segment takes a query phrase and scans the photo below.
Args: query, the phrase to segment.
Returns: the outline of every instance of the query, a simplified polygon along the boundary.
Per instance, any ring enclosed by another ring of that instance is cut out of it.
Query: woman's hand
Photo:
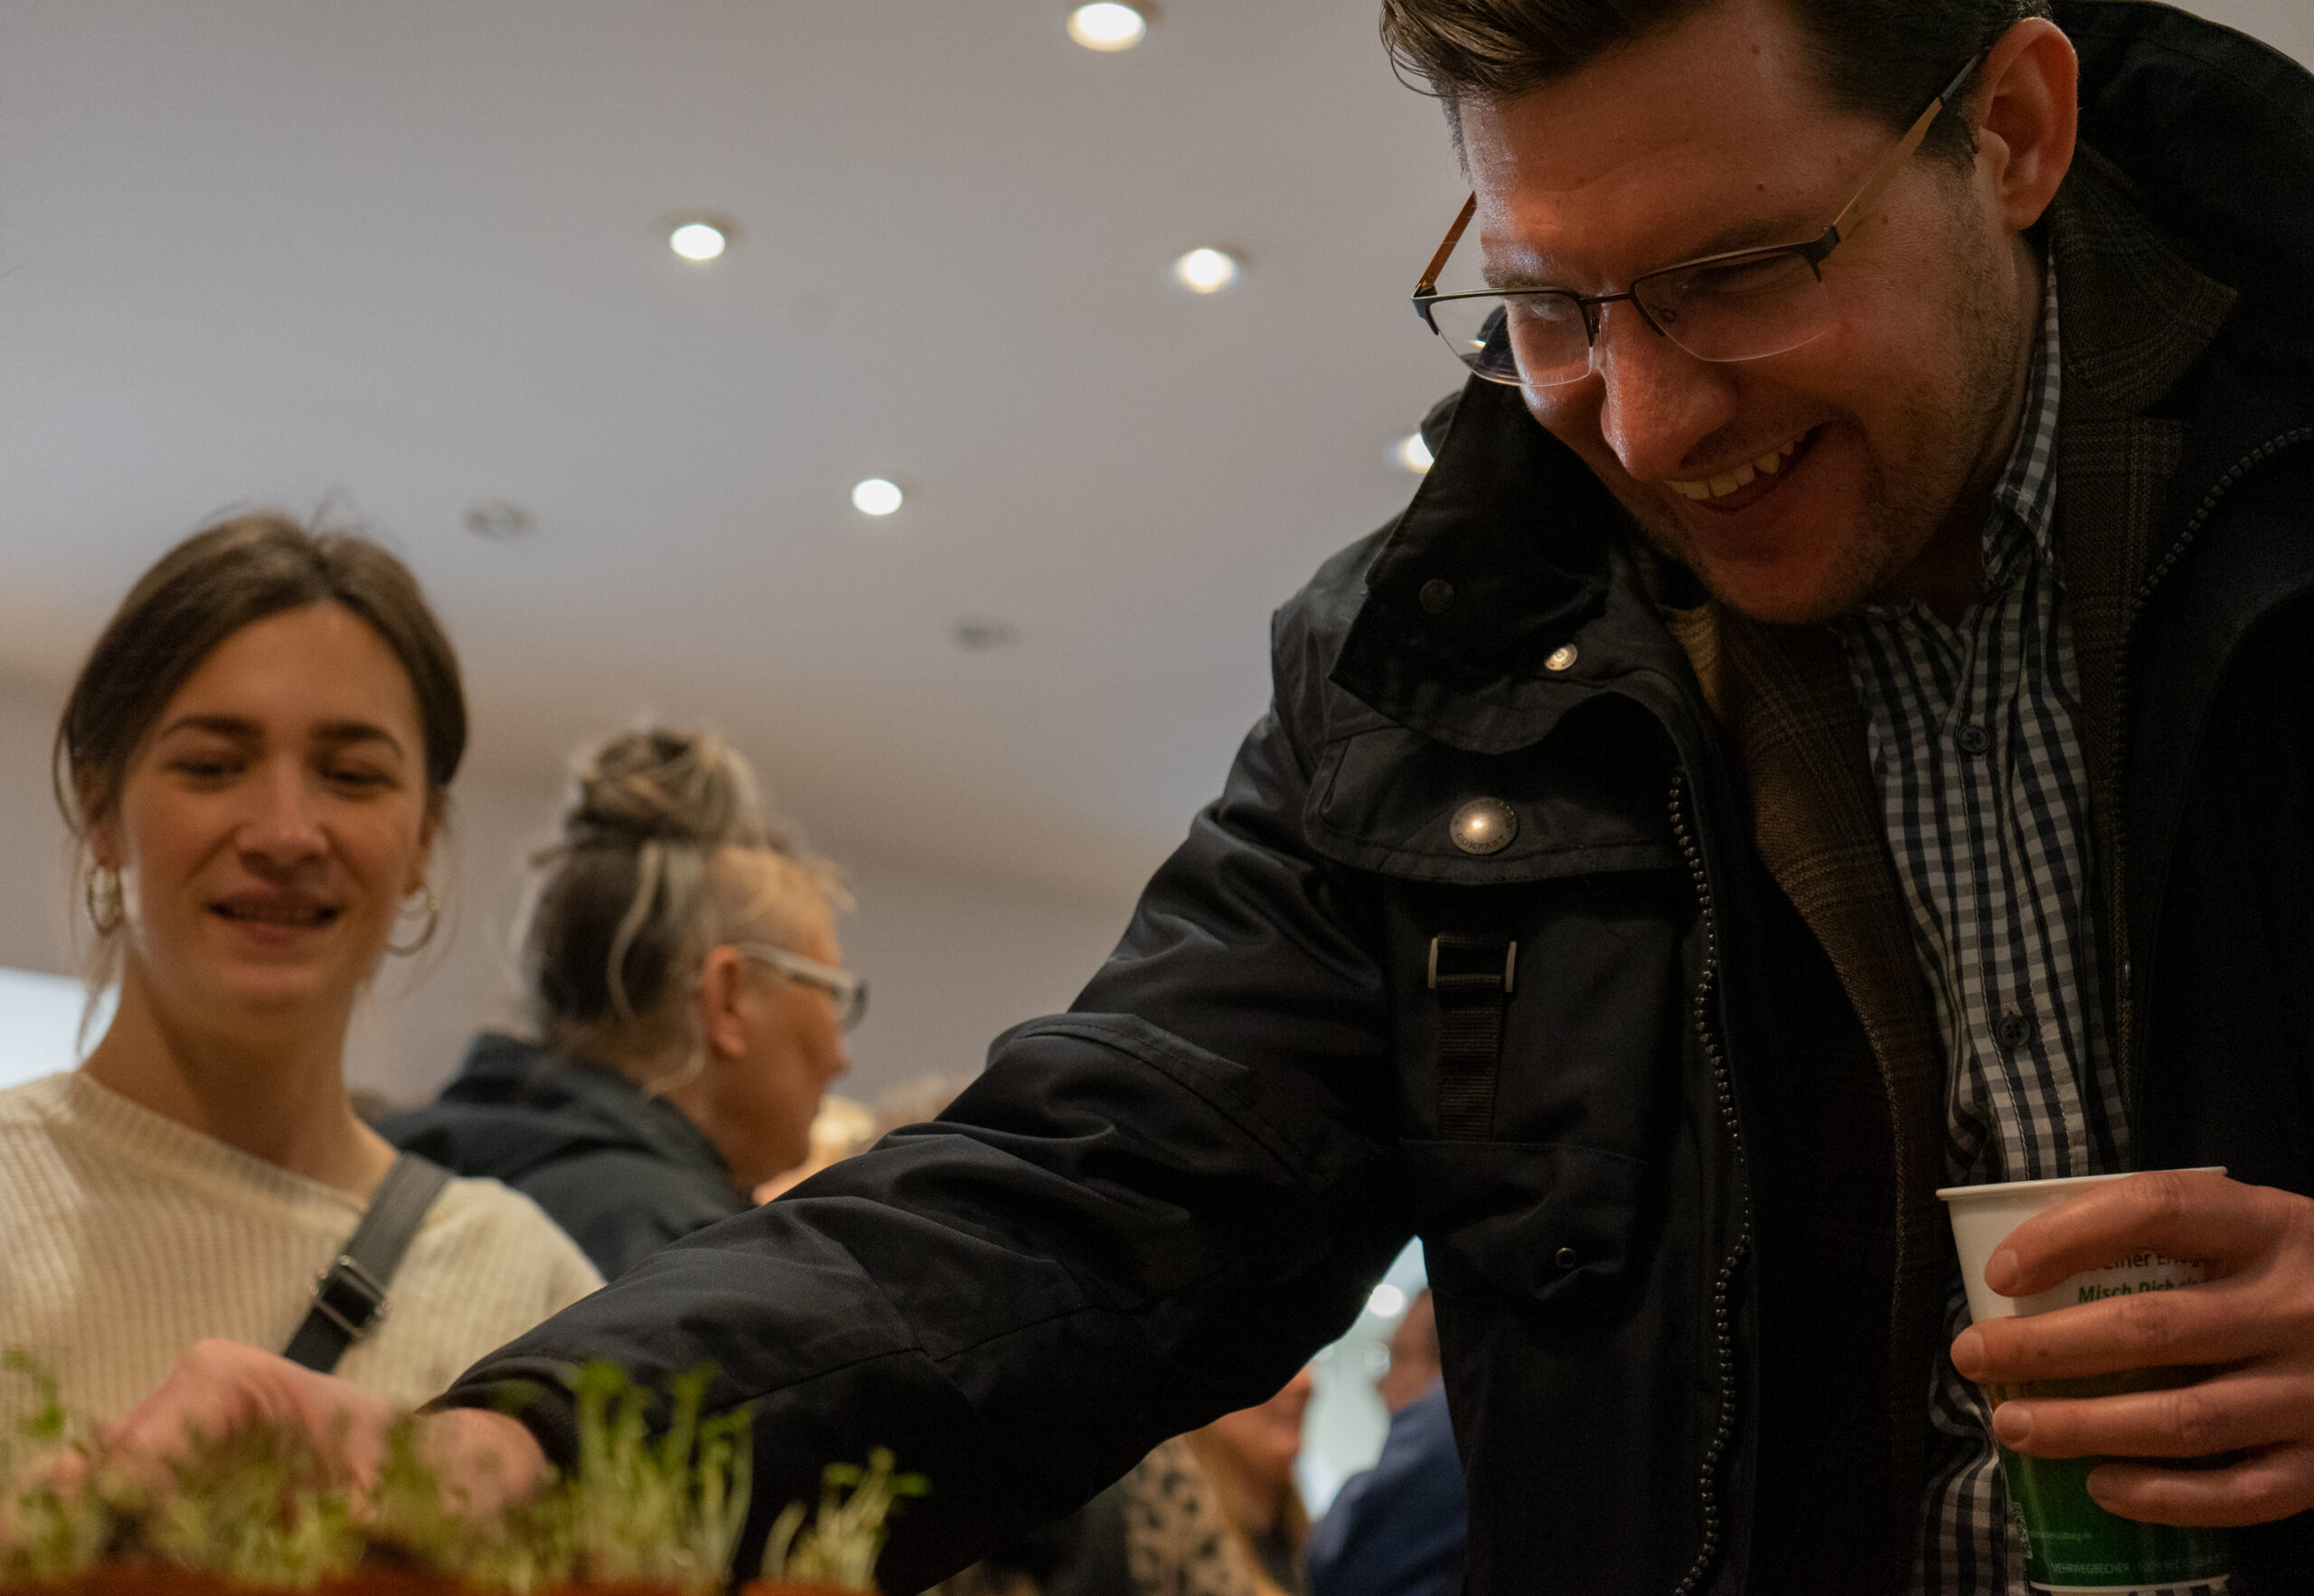
[[[100,1459],[155,1491],[167,1490],[172,1464],[184,1459],[199,1440],[220,1441],[258,1423],[305,1438],[333,1481],[362,1490],[374,1484],[388,1453],[390,1433],[406,1411],[340,1378],[315,1373],[276,1355],[235,1342],[212,1338],[194,1345],[154,1393],[100,1433]],[[528,1497],[547,1475],[548,1463],[530,1431],[510,1417],[485,1410],[456,1409],[425,1415],[418,1422],[420,1455],[434,1468],[447,1497],[473,1511],[485,1512]]]

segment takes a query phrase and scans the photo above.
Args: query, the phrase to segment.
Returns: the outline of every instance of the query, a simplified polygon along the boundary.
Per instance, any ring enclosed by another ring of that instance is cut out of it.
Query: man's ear
[[[1980,171],[1989,174],[2004,226],[2011,233],[2021,232],[2039,221],[2072,164],[2078,128],[2078,60],[2069,41],[2053,22],[2037,17],[2013,25],[1989,51],[1970,103],[1975,116]]]
[[[702,1039],[710,1055],[718,1058],[735,1058],[746,1053],[748,1040],[747,1029],[739,1007],[745,990],[745,961],[736,949],[726,945],[714,948],[707,956],[701,974],[700,999]]]

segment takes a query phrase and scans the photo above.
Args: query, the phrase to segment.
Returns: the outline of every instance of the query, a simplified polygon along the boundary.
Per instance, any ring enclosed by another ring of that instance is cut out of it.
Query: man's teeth
[[[1785,462],[1795,453],[1801,440],[1796,439],[1727,473],[1698,482],[1669,481],[1668,485],[1675,492],[1690,500],[1701,502],[1728,495],[1753,483],[1758,474],[1777,474]]]

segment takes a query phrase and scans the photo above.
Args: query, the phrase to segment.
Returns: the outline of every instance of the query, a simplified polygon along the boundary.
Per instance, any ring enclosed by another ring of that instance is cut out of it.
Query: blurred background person
[[[561,819],[561,840],[533,860],[543,870],[522,941],[537,1042],[485,1032],[433,1104],[385,1122],[390,1139],[463,1173],[492,1175],[535,1198],[609,1278],[671,1241],[748,1208],[756,1188],[806,1161],[823,1092],[849,1066],[842,1035],[864,1012],[866,985],[842,968],[832,915],[844,898],[834,867],[804,851],[767,818],[749,764],[712,733],[650,728],[612,737],[585,763]]]
[[[1300,1596],[1308,1590],[1301,1561],[1308,1523],[1293,1476],[1313,1382],[1305,1368],[1266,1403],[1224,1416],[1204,1429],[1168,1441],[1077,1512],[1045,1526],[936,1587],[927,1596]]]
[[[354,1114],[343,1072],[347,1024],[384,955],[423,947],[441,912],[428,873],[466,737],[458,662],[409,572],[377,545],[348,533],[315,535],[276,515],[248,515],[203,530],[166,554],[129,592],[78,673],[55,739],[58,797],[74,837],[91,932],[90,990],[118,981],[118,1003],[104,1034],[80,1067],[0,1093],[0,1347],[26,1351],[54,1375],[75,1420],[105,1421],[145,1396],[196,1341],[217,1337],[280,1352],[312,1316],[316,1280],[346,1246],[390,1172],[416,1229],[384,1285],[394,1311],[327,1355],[345,1378],[398,1402],[422,1402],[479,1356],[598,1285],[595,1270],[532,1204],[492,1182],[450,1181],[409,1164]]]
[[[1259,1596],[1296,1596],[1309,1590],[1303,1560],[1310,1523],[1293,1475],[1302,1447],[1304,1417],[1314,1388],[1311,1372],[1304,1368],[1266,1404],[1227,1414],[1185,1438],[1214,1489],[1233,1537],[1248,1555]]]
[[[756,1201],[767,1202],[840,1160],[869,1149],[892,1130],[936,1119],[970,1083],[970,1076],[937,1073],[925,1075],[880,1094],[871,1105],[831,1094],[824,1096],[809,1131],[809,1155],[804,1163],[757,1187]]]
[[[1458,1596],[1463,1586],[1467,1508],[1465,1488],[1441,1375],[1441,1356],[1431,1292],[1418,1292],[1390,1339],[1390,1365],[1375,1386],[1392,1417],[1377,1467],[1347,1481],[1310,1537],[1307,1551],[1312,1596]]]

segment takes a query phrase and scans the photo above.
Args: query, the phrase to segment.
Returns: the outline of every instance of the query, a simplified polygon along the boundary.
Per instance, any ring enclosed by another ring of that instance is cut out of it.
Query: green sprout
[[[0,1440],[0,1586],[71,1583],[120,1557],[203,1573],[226,1585],[301,1591],[371,1568],[457,1581],[466,1591],[523,1596],[563,1586],[626,1584],[710,1596],[726,1585],[750,1500],[752,1406],[706,1414],[713,1372],[702,1369],[675,1381],[665,1394],[637,1385],[610,1364],[589,1364],[569,1379],[578,1407],[579,1450],[575,1467],[514,1506],[485,1512],[444,1484],[421,1449],[419,1421],[407,1417],[390,1432],[377,1480],[362,1489],[329,1474],[322,1449],[302,1435],[254,1425],[217,1441],[194,1434],[172,1472],[172,1489],[157,1497],[135,1489],[103,1465],[98,1450],[74,1436],[55,1381],[25,1355],[6,1353],[0,1368],[30,1382],[34,1404]],[[867,1467],[830,1467],[816,1521],[806,1529],[800,1503],[781,1516],[767,1573],[867,1592],[895,1498],[924,1494],[920,1477],[893,1475],[891,1454],[879,1449]]]
[[[0,1355],[0,1370],[28,1379],[34,1390],[34,1405],[16,1422],[14,1440],[0,1439],[0,1479],[13,1483],[0,1501],[0,1586],[60,1582],[92,1568],[103,1554],[110,1529],[110,1516],[97,1489],[74,1489],[65,1481],[86,1471],[85,1452],[67,1443],[67,1421],[56,1380],[27,1354],[14,1348]]]
[[[765,1581],[819,1584],[843,1591],[873,1591],[873,1571],[888,1538],[888,1521],[899,1497],[926,1496],[929,1485],[921,1474],[895,1475],[893,1453],[880,1447],[870,1451],[869,1467],[834,1463],[823,1469],[822,1497],[811,1526],[804,1527],[805,1509],[801,1502],[790,1504],[776,1520],[766,1545],[762,1571]],[[849,1487],[848,1499],[839,1495]]]

